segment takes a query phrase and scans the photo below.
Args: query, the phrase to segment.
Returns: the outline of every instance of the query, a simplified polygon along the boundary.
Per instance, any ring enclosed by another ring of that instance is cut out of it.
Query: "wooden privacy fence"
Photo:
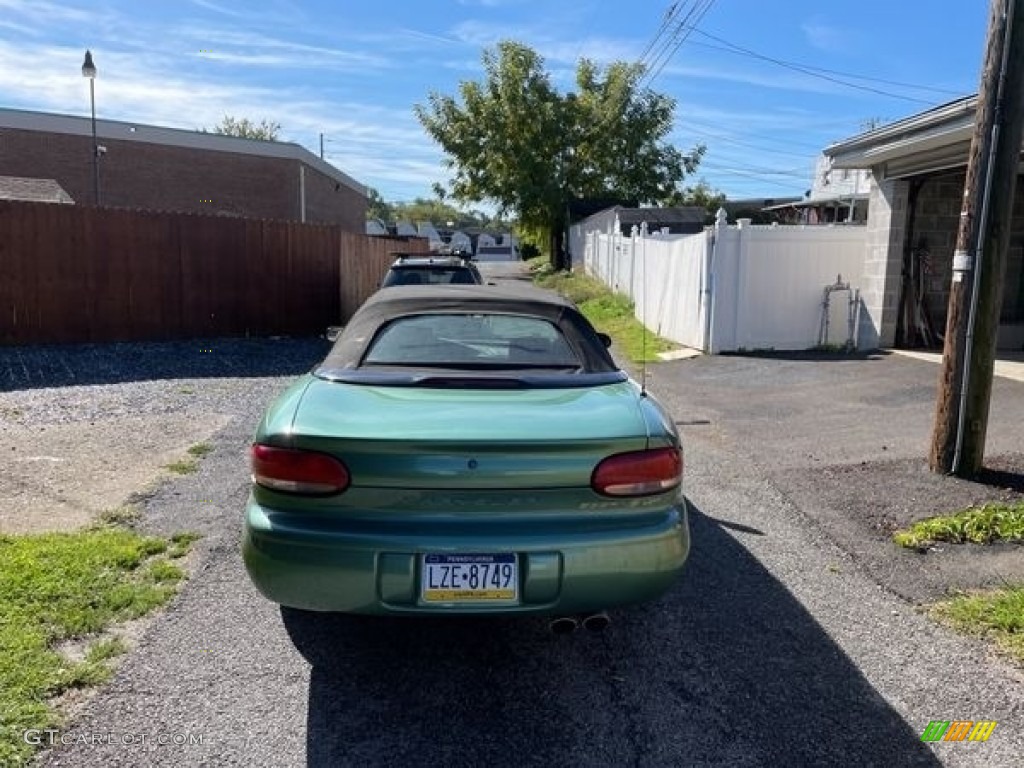
[[[0,344],[96,342],[230,336],[305,335],[323,332],[327,326],[343,323],[374,290],[392,260],[391,251],[423,252],[429,248],[425,240],[394,241],[345,232],[334,226],[278,221],[36,203],[0,201]]]

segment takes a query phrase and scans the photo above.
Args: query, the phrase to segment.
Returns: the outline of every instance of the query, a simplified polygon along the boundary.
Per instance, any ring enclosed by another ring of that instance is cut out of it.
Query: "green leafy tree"
[[[675,205],[699,207],[705,209],[705,223],[714,223],[717,211],[724,206],[727,200],[726,195],[722,192],[713,188],[703,177],[697,184],[685,188],[672,200]]]
[[[368,188],[367,195],[367,210],[366,215],[368,219],[374,218],[379,219],[383,222],[389,222],[393,217],[393,206],[386,202],[377,189],[372,188]]]
[[[450,221],[455,229],[476,227],[488,230],[508,231],[513,228],[513,223],[479,210],[466,211],[446,201],[440,196],[436,199],[416,198],[411,202],[387,203],[376,189],[368,188],[368,199],[367,218],[376,218],[386,222],[404,220],[412,222],[429,221],[442,228]]]
[[[685,155],[666,141],[673,124],[674,100],[642,86],[643,66],[619,62],[602,69],[586,58],[578,62],[575,93],[561,94],[554,88],[540,55],[521,43],[505,41],[483,52],[484,80],[461,82],[457,97],[431,92],[427,104],[414,107],[422,126],[446,153],[446,165],[454,173],[449,182],[450,195],[461,201],[491,201],[498,206],[500,215],[514,214],[525,228],[546,233],[555,259],[560,255],[568,200],[582,197],[610,197],[660,203],[671,200],[684,176],[695,169],[705,149],[701,145]]]
[[[203,128],[202,132],[269,141],[277,141],[281,127],[279,123],[274,122],[263,119],[257,124],[246,118],[237,119],[227,115],[217,125],[210,129]]]

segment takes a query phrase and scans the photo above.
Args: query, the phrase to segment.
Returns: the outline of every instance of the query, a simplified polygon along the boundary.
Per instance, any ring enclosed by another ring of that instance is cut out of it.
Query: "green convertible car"
[[[605,338],[565,299],[531,287],[453,286],[395,287],[375,294],[352,318],[324,361],[276,399],[262,418],[251,449],[252,487],[245,513],[242,555],[253,583],[272,601],[298,609],[374,614],[545,614],[556,631],[607,625],[607,608],[654,599],[671,586],[689,554],[687,507],[681,488],[683,461],[679,436],[667,412],[612,362]]]

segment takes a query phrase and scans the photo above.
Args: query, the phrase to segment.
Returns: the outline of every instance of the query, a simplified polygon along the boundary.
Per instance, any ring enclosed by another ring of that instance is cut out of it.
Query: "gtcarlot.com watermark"
[[[114,745],[127,747],[152,745],[163,746],[194,746],[203,744],[203,734],[175,732],[142,733],[122,732],[93,732],[63,733],[54,729],[30,729],[23,732],[24,743],[36,746],[52,747],[57,746],[109,746]]]

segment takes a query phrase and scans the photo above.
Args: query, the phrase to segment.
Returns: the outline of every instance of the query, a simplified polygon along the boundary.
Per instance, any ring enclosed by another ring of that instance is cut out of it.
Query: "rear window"
[[[473,284],[477,283],[471,271],[466,268],[393,268],[386,277],[383,283],[384,287],[403,285],[444,284]]]
[[[383,328],[374,339],[362,361],[363,365],[421,367],[445,367],[482,369],[501,368],[515,369],[532,368],[576,369],[580,367],[580,362],[557,326],[541,318],[508,315],[430,314],[396,319]]]

